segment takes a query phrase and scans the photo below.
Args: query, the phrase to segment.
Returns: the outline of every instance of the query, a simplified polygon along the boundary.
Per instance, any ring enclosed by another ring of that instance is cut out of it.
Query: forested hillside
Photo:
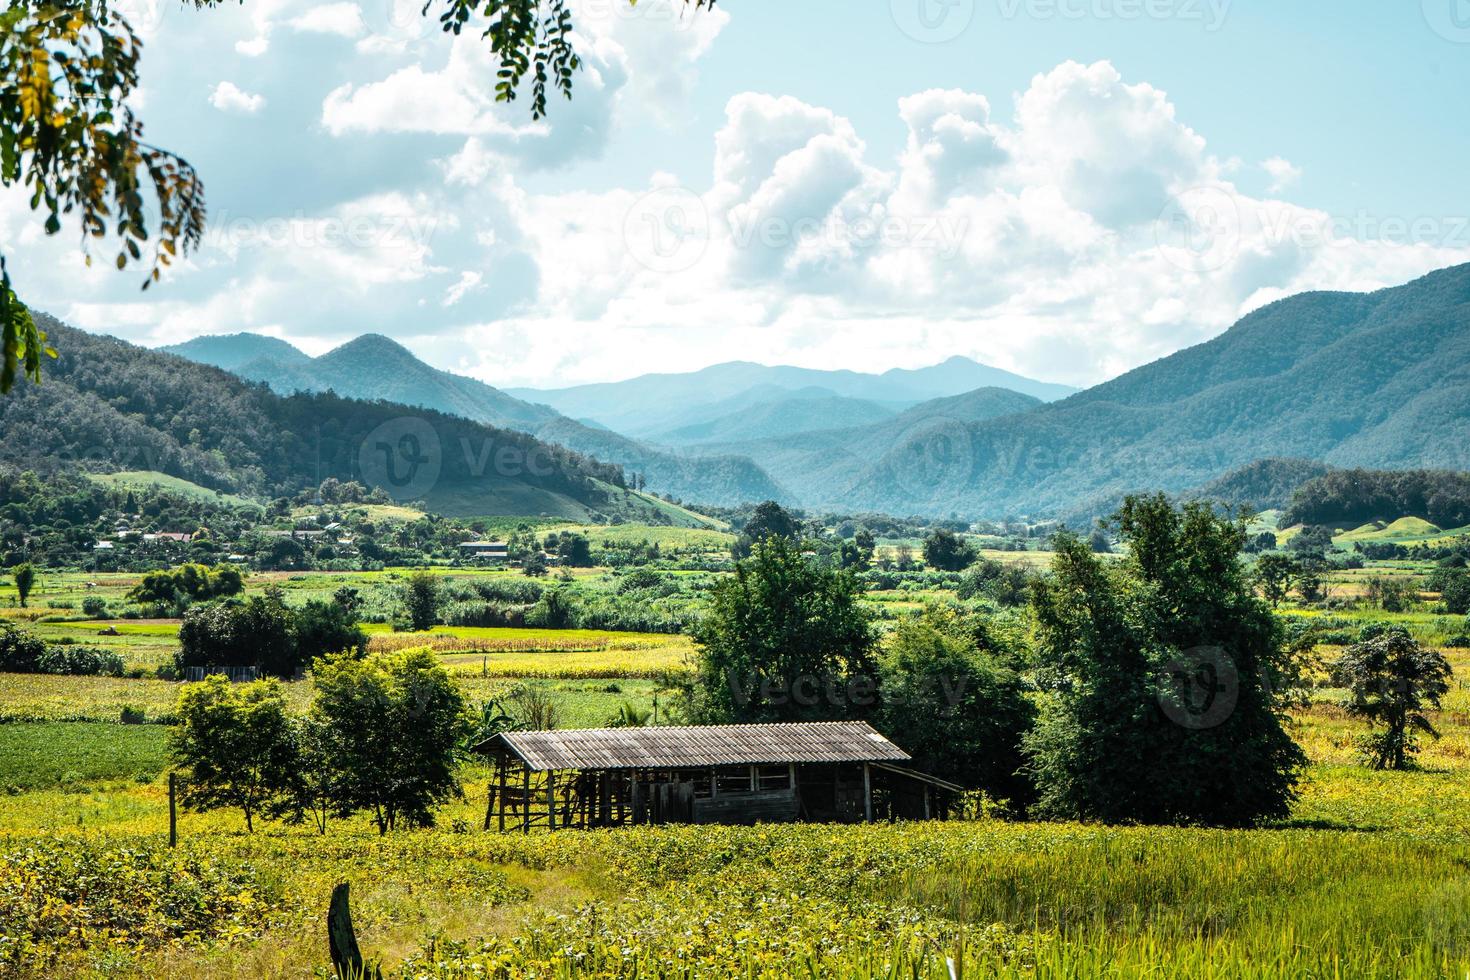
[[[622,469],[519,433],[440,413],[383,402],[354,401],[331,394],[279,395],[220,370],[67,327],[48,317],[40,319],[62,355],[47,367],[42,384],[23,384],[0,402],[0,462],[39,471],[80,466],[93,471],[152,470],[188,479],[203,486],[261,497],[286,494],[333,477],[384,486],[390,493],[420,495],[430,507],[445,513],[543,513],[580,516],[609,505],[624,479]]]
[[[834,487],[832,494],[849,506],[904,512],[1064,514],[1083,502],[1138,489],[1182,490],[1202,485],[1234,467],[1272,456],[1315,459],[1334,466],[1470,468],[1470,265],[1439,271],[1404,286],[1369,294],[1309,293],[1281,300],[1249,315],[1221,336],[1063,400],[1027,412],[949,429],[939,441],[923,433],[873,466],[849,488]],[[923,466],[924,481],[907,475]]]

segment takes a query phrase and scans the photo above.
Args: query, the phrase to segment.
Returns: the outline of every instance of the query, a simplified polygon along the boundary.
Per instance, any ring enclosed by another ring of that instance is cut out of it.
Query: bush
[[[147,724],[147,719],[146,712],[143,708],[133,705],[126,705],[121,709],[120,722],[125,725],[132,725]]]
[[[23,673],[36,673],[38,669],[38,661],[46,651],[46,645],[32,634],[16,626],[8,620],[0,620],[0,671]]]
[[[108,616],[108,609],[106,600],[98,596],[89,596],[82,600],[81,608],[84,613],[95,619],[100,619]]]
[[[37,673],[57,675],[122,677],[125,667],[122,657],[114,652],[89,647],[48,647],[37,660]]]

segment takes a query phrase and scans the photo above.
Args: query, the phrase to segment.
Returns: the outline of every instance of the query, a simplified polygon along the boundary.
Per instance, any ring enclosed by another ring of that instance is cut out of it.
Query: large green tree
[[[84,246],[116,239],[114,263],[119,270],[139,261],[148,265],[144,288],[159,279],[164,268],[202,242],[206,219],[204,183],[186,159],[146,142],[143,123],[134,113],[142,45],[135,30],[109,0],[15,0],[0,16],[0,187],[25,186],[33,209],[43,214],[47,235],[61,232],[64,218],[78,221]],[[574,48],[571,0],[426,0],[422,14],[436,16],[445,33],[479,30],[497,59],[496,99],[509,102],[529,86],[533,119],[546,115],[550,91],[571,95],[574,75],[582,64]],[[13,289],[0,252],[0,394],[11,389],[19,373],[39,381],[42,357],[55,353]],[[196,8],[218,7],[224,0],[191,0]],[[713,6],[714,0],[684,0],[695,7]]]
[[[185,804],[201,811],[233,806],[243,811],[247,831],[253,831],[253,817],[276,809],[287,798],[298,768],[294,729],[279,682],[272,680],[234,686],[222,677],[215,676],[185,687],[178,700],[178,722],[170,733],[170,751],[175,762],[185,770],[182,797]]]
[[[400,825],[432,826],[434,808],[460,792],[456,769],[459,752],[474,724],[465,695],[433,654],[425,651],[410,651],[394,656],[375,656],[360,660],[349,655],[324,658],[314,670],[316,693],[308,718],[315,729],[315,747],[323,763],[337,773],[332,790],[338,810],[367,810],[382,835]]]
[[[947,571],[959,571],[967,567],[976,560],[977,554],[974,548],[959,535],[944,529],[937,529],[923,541],[923,552],[926,563],[932,568]]]
[[[713,586],[708,612],[695,628],[697,679],[690,692],[688,710],[693,720],[707,723],[836,719],[863,715],[876,703],[875,634],[871,613],[861,605],[862,585],[850,572],[825,569],[803,557],[797,544],[783,537],[772,536],[756,542],[751,558],[736,564],[734,573]]]
[[[1257,594],[1239,558],[1246,527],[1196,502],[1176,511],[1162,495],[1129,498],[1114,520],[1129,553],[1125,562],[1102,561],[1074,536],[1058,535],[1051,573],[1033,591],[1039,675],[1048,692],[1038,723],[1026,743],[1039,793],[1038,812],[1052,817],[1130,822],[1242,825],[1287,815],[1305,756],[1285,730],[1285,712],[1297,681],[1295,661],[1278,621]]]

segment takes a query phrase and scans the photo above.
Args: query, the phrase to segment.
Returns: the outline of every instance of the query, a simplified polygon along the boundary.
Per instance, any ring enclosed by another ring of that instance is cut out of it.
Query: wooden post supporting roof
[[[863,769],[864,799],[864,816],[865,822],[869,823],[873,822],[872,794],[871,779],[871,768],[868,762],[863,762]]]
[[[504,833],[506,825],[505,818],[507,771],[510,758],[506,755],[502,755],[497,766],[498,774],[499,809],[499,832]]]

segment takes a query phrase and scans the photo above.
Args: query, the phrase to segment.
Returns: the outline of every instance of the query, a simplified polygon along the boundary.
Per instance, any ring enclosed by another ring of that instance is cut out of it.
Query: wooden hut
[[[554,829],[667,823],[848,822],[944,816],[947,802],[963,790],[955,784],[909,769],[910,755],[862,721],[522,732],[505,732],[475,746],[495,762],[484,826],[528,832],[534,825]]]

